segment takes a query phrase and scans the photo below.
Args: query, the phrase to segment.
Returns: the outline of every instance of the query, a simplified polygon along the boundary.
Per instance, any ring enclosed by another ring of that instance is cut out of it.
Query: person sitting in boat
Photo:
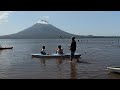
[[[56,51],[56,54],[63,54],[63,48],[61,48],[61,45],[59,45]]]
[[[46,55],[45,48],[45,46],[43,46],[41,50],[41,54]]]

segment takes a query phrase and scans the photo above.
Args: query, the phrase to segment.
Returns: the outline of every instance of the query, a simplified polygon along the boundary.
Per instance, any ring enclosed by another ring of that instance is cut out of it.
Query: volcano
[[[75,36],[79,37],[77,36],[79,35],[75,35],[64,31],[52,25],[47,22],[43,22],[45,23],[37,23],[32,26],[17,33],[8,35],[0,36],[0,39],[59,39],[61,35],[63,38],[69,38],[74,35]]]

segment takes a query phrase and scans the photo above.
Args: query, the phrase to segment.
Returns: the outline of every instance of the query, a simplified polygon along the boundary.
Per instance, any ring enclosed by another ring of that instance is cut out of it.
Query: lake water
[[[11,46],[14,48],[11,50],[0,50],[0,79],[120,79],[120,74],[111,73],[106,70],[107,65],[108,66],[120,66],[120,46],[119,39],[117,38],[82,38],[84,39],[79,39],[79,43],[77,38],[76,40],[77,44],[77,51],[75,52],[82,54],[81,59],[82,63],[79,63],[75,62],[75,58],[72,63],[69,62],[69,58],[67,59],[48,59],[32,58],[31,55],[33,53],[39,53],[43,45],[47,46],[46,47],[46,51],[49,53],[55,53],[55,51],[58,45],[62,45],[63,48],[65,53],[69,53],[70,52],[68,46],[70,45],[71,41],[70,39],[64,39],[66,40],[58,39],[32,39],[0,39],[0,44],[4,47]]]

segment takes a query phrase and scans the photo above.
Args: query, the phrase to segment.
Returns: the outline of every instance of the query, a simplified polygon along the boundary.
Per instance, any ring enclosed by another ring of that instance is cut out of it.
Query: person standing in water
[[[70,60],[72,61],[73,58],[75,58],[78,60],[76,61],[80,61],[78,59],[79,58],[75,57],[76,45],[75,37],[72,37],[72,41],[70,47],[71,54],[70,55]]]

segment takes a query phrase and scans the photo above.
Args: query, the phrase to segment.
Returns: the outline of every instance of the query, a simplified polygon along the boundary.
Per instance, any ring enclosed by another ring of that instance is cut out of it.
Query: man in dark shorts
[[[70,48],[71,53],[70,58],[71,62],[73,58],[75,58],[78,60],[76,61],[80,61],[78,59],[79,58],[75,57],[76,45],[75,37],[72,37],[72,40]]]

